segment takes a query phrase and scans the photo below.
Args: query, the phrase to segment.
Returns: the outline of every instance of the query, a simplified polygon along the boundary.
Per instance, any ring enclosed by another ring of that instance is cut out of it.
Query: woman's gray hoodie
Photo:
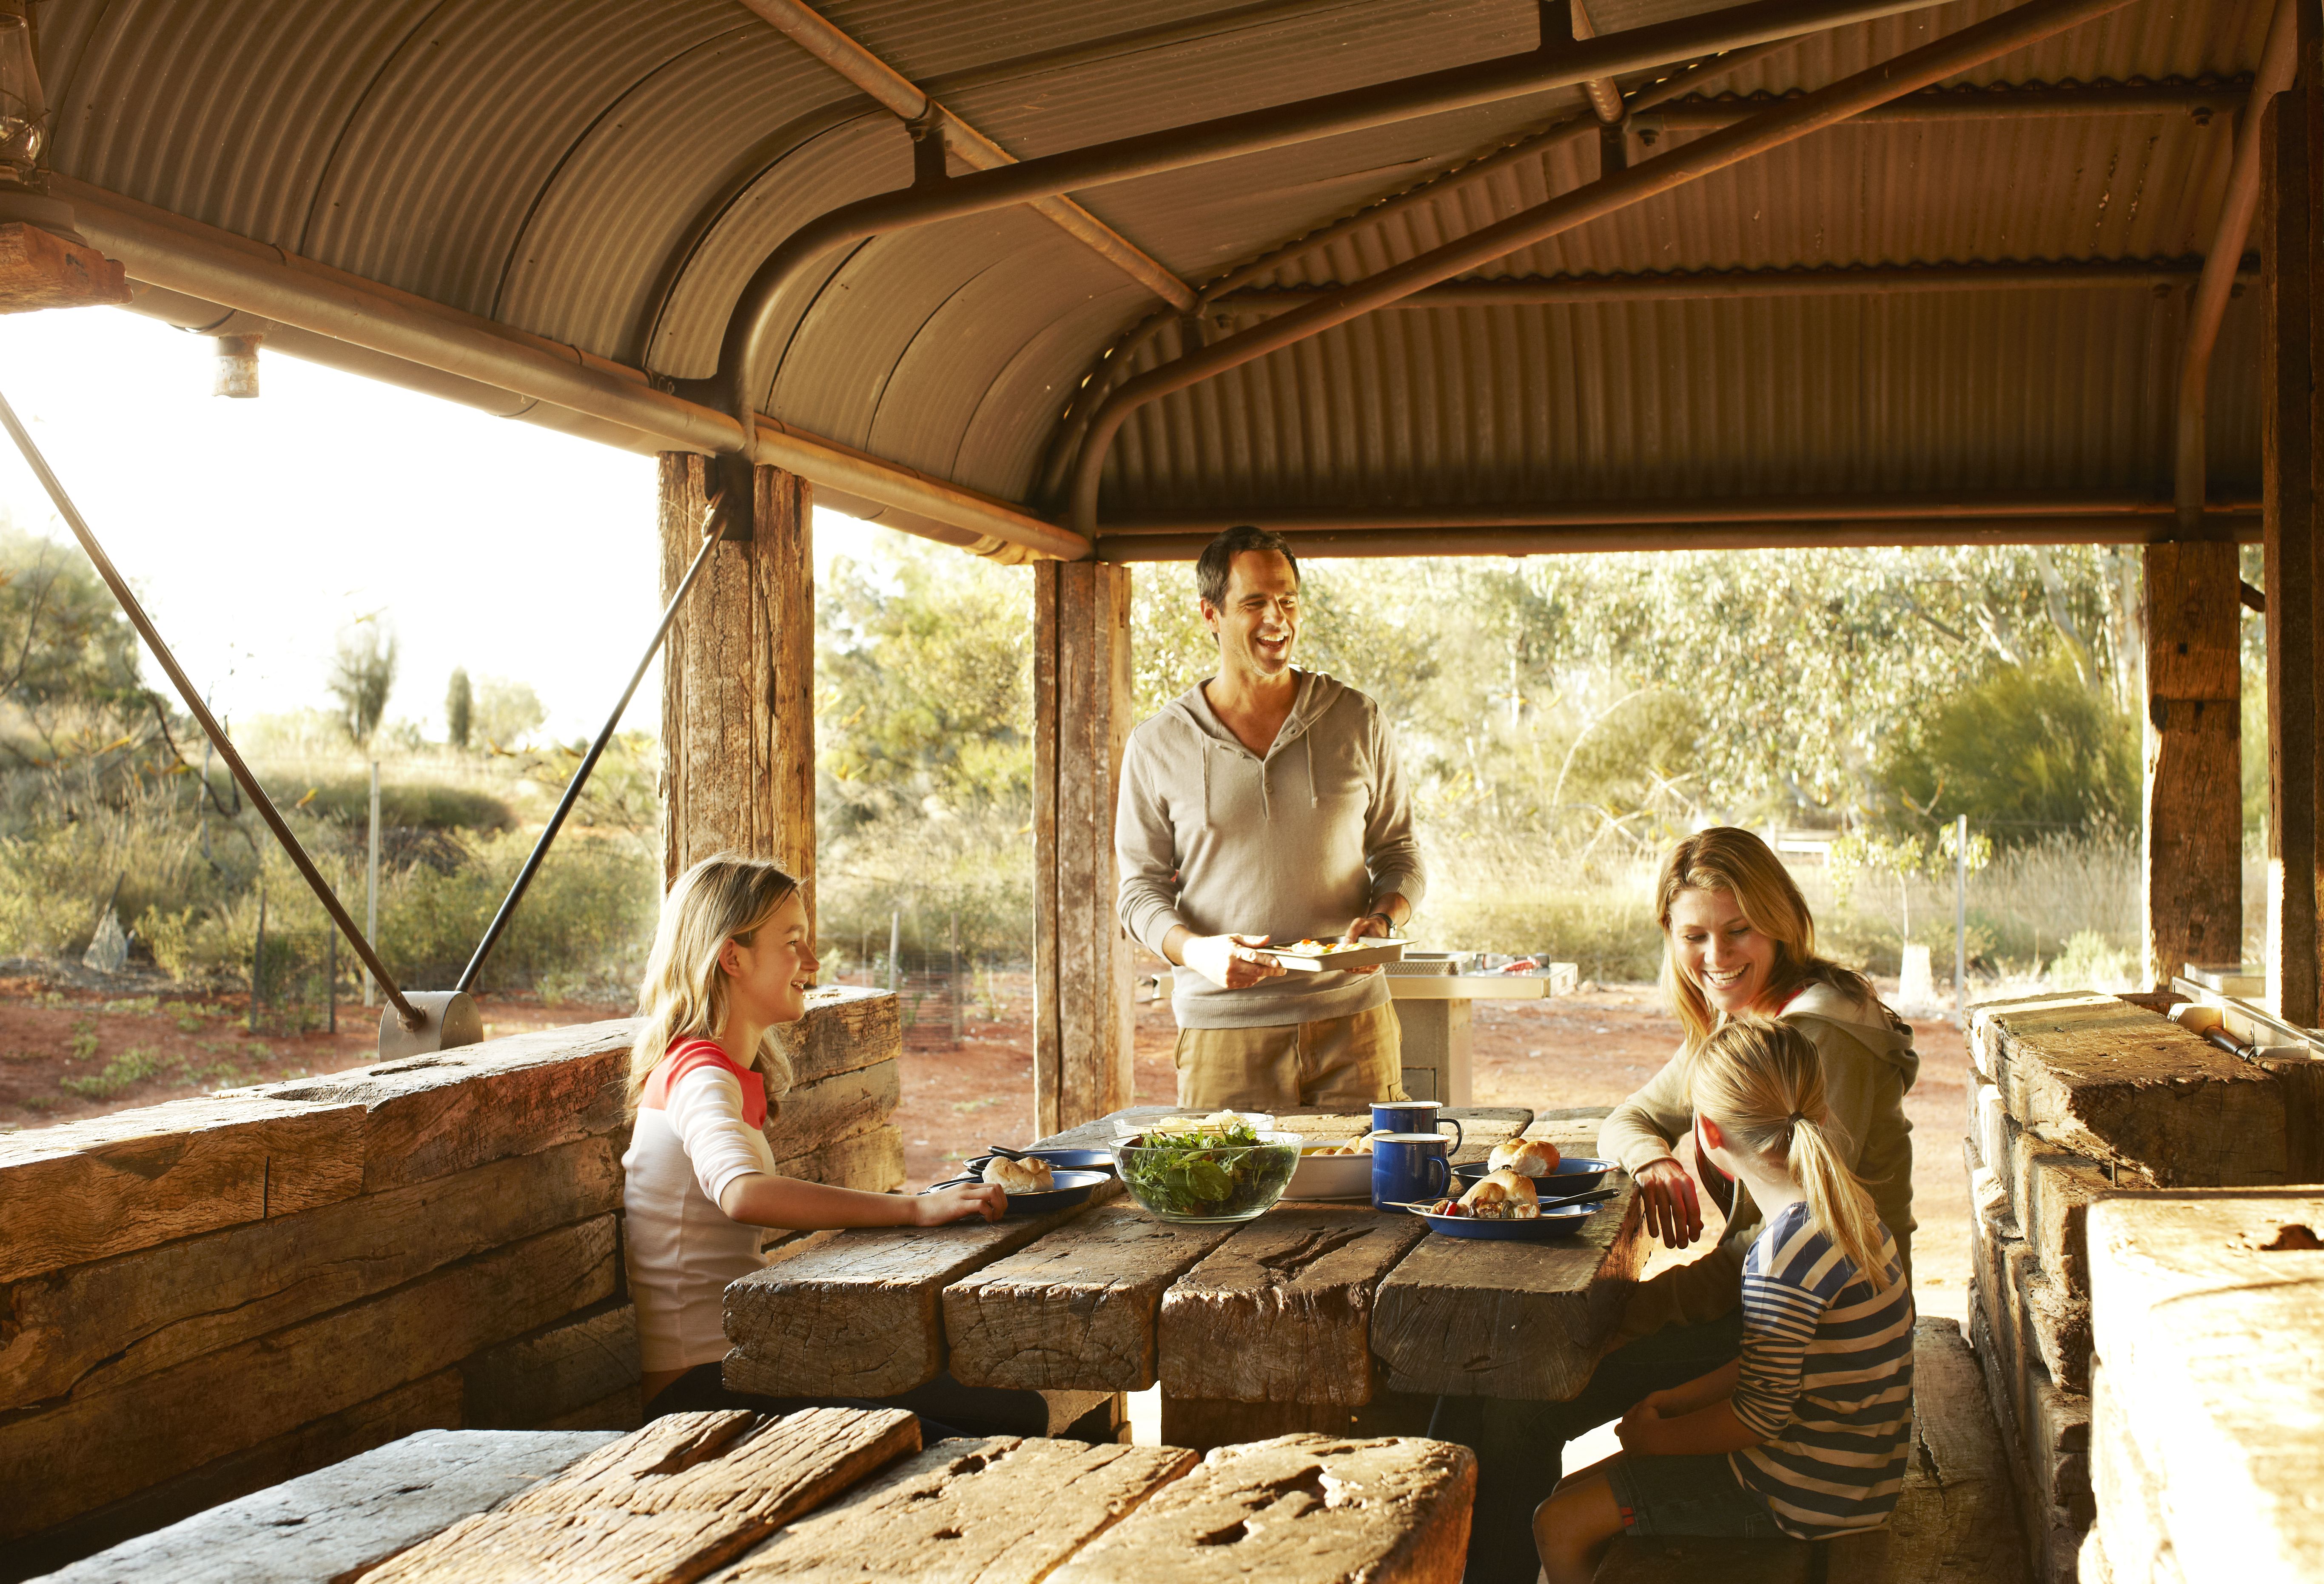
[[[1300,671],[1294,707],[1264,759],[1252,754],[1213,712],[1199,684],[1132,731],[1126,748],[1117,807],[1118,914],[1126,930],[1158,954],[1172,926],[1183,925],[1197,935],[1267,934],[1277,944],[1335,937],[1376,898],[1397,892],[1416,908],[1425,888],[1408,798],[1391,734],[1373,700],[1325,675]],[[1388,1001],[1386,976],[1293,971],[1242,990],[1225,990],[1183,966],[1175,972],[1174,1008],[1180,1027],[1268,1027],[1347,1016]]]

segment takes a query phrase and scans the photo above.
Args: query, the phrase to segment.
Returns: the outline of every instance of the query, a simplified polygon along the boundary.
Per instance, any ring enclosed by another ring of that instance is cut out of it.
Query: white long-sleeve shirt
[[[670,1087],[664,1107],[641,1106],[623,1162],[626,1260],[641,1340],[641,1368],[648,1372],[680,1369],[722,1359],[729,1349],[723,1330],[723,1294],[727,1284],[762,1266],[761,1229],[733,1220],[719,1208],[719,1195],[736,1179],[753,1172],[773,1174],[776,1165],[763,1133],[745,1121],[742,1085],[729,1070],[704,1065],[686,1073]]]

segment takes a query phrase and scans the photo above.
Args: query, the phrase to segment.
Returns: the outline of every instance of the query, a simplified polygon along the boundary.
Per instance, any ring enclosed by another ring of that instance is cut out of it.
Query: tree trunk
[[[799,878],[805,889],[812,933],[814,916],[815,787],[813,709],[814,616],[809,487],[805,480],[769,466],[756,469],[756,539],[717,546],[672,627],[664,656],[663,709],[666,879],[722,851],[772,860]],[[661,588],[668,600],[702,542],[706,457],[667,452],[660,456]]]

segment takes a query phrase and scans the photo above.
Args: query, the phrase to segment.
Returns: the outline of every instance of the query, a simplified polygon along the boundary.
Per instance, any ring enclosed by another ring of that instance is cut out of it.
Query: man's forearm
[[[1194,937],[1192,930],[1182,925],[1170,927],[1160,944],[1161,953],[1173,966],[1184,966],[1183,946]]]

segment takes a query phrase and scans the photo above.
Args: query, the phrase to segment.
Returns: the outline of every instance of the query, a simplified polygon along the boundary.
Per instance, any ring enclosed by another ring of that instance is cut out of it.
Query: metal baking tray
[[[1301,971],[1338,971],[1401,962],[1407,944],[1399,940],[1380,940],[1347,949],[1329,950],[1295,946],[1269,946],[1259,949],[1270,953],[1286,968]]]

